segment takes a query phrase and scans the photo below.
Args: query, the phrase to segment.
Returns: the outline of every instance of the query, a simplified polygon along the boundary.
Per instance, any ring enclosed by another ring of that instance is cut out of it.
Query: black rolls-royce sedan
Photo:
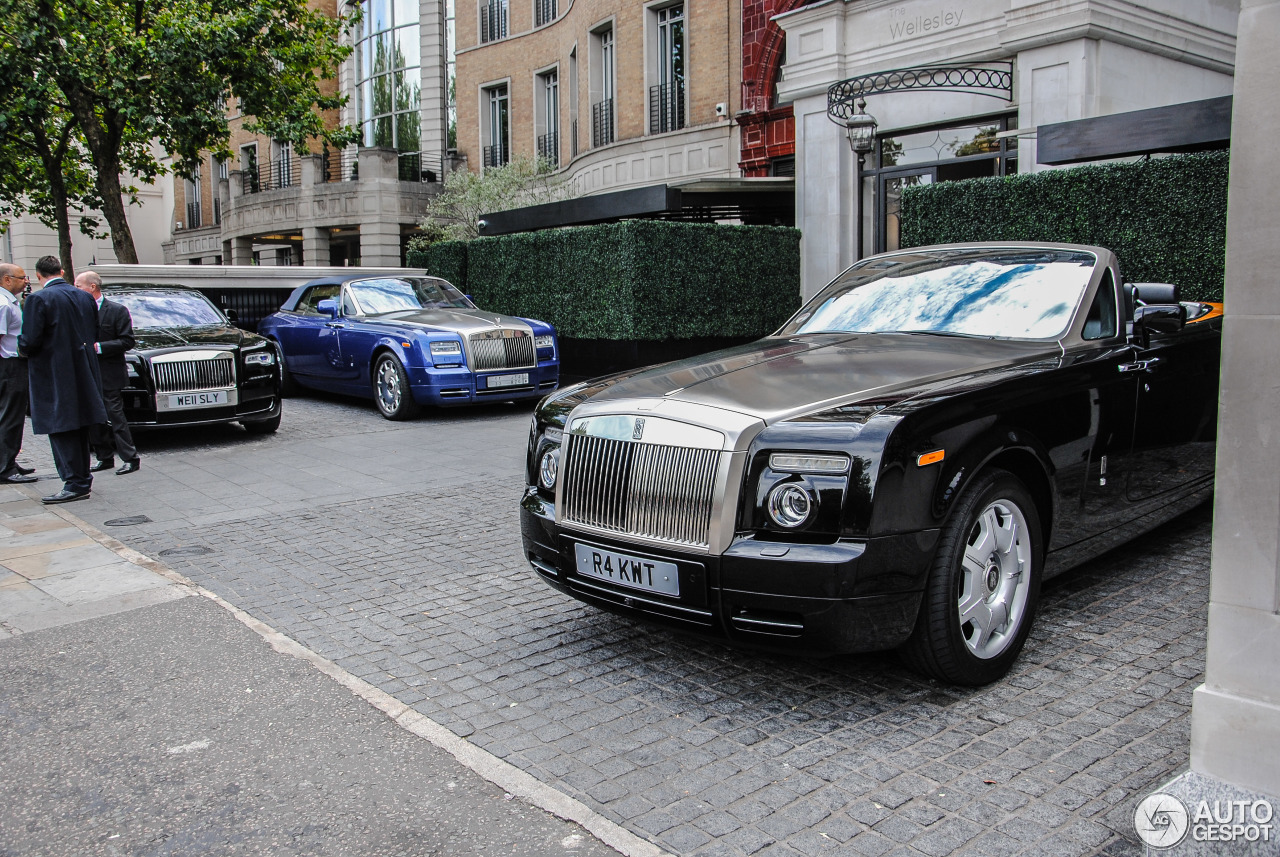
[[[281,422],[280,359],[274,344],[262,337],[234,327],[226,316],[200,292],[190,288],[141,284],[120,284],[104,289],[104,298],[126,305],[132,318],[136,347],[125,355],[129,381],[122,392],[126,416],[132,427],[168,427],[238,422],[250,433],[275,433]]]
[[[1042,580],[1127,540],[1204,500],[1213,487],[1221,306],[1180,301],[1173,285],[1124,283],[1116,255],[1100,247],[1014,243],[916,248],[867,258],[844,272],[774,334],[753,344],[567,387],[540,402],[531,427],[521,518],[525,556],[545,582],[581,600],[623,614],[763,646],[829,653],[899,648],[914,667],[955,684],[983,684],[1005,675],[1028,637]]]

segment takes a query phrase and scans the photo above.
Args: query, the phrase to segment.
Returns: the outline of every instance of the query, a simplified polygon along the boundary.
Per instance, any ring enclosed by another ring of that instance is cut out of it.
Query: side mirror
[[[1187,308],[1181,304],[1147,304],[1136,307],[1133,326],[1133,332],[1141,347],[1148,348],[1150,332],[1165,333],[1175,333],[1181,331],[1186,323]]]
[[[317,308],[318,312],[322,315],[326,315],[335,319],[338,315],[338,304],[334,299],[329,298],[318,301]]]

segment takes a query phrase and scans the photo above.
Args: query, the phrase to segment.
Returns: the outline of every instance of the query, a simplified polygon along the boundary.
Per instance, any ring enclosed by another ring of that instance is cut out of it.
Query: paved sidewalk
[[[381,855],[616,855],[582,826],[553,816],[539,807],[578,817],[634,854],[659,854],[655,849],[440,728],[332,665],[74,517],[67,508],[42,506],[38,499],[45,484],[0,487],[0,738],[4,774],[0,778],[0,855]]]

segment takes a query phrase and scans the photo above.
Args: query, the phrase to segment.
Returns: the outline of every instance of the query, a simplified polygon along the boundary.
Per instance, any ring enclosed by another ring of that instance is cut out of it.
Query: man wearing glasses
[[[26,483],[38,481],[32,470],[17,465],[16,458],[22,444],[24,425],[28,402],[28,372],[26,358],[18,356],[18,338],[22,324],[22,312],[17,299],[30,282],[21,266],[0,263],[0,483]]]

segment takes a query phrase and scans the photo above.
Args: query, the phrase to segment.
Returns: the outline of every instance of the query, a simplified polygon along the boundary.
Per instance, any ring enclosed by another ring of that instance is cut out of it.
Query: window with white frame
[[[418,0],[366,0],[359,26],[356,48],[357,106],[364,145],[393,148],[400,152],[420,152],[421,41]]]
[[[661,133],[686,127],[686,43],[684,2],[654,9],[651,14],[655,28],[654,84],[650,88],[650,133]]]
[[[616,58],[613,26],[610,24],[592,33],[590,47],[590,92],[592,104],[592,146],[597,147],[610,144],[615,140],[615,115]]]
[[[539,158],[544,159],[554,165],[559,165],[559,109],[558,70],[550,70],[536,76],[535,92],[537,97],[535,124],[537,137],[536,146]]]
[[[258,193],[261,189],[261,185],[258,166],[257,149],[257,143],[253,143],[240,147],[240,165],[242,173],[243,187],[245,193]]]
[[[199,228],[202,224],[202,202],[201,171],[197,163],[190,178],[185,181],[186,203],[186,228],[191,229]]]
[[[480,7],[480,43],[487,43],[506,38],[508,34],[509,0],[481,0]]]
[[[273,157],[271,173],[271,188],[287,188],[293,186],[295,177],[294,170],[292,145],[287,141],[274,141],[273,146]]]
[[[507,84],[499,84],[482,90],[482,99],[485,110],[483,117],[482,139],[486,141],[483,147],[483,166],[487,168],[505,165],[510,161],[509,141],[510,137],[509,94]]]

